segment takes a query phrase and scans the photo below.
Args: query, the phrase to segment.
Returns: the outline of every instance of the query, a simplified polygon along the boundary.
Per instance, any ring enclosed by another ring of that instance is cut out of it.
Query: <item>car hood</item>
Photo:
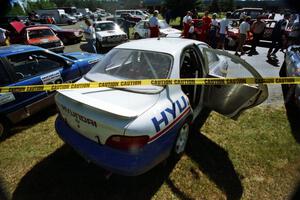
[[[125,91],[125,90],[109,88],[93,88],[91,89],[83,89],[69,90],[59,91],[59,95],[61,95],[65,102],[70,106],[73,104],[81,105],[84,104],[86,109],[85,108],[85,113],[92,112],[98,112],[104,115],[114,115],[115,117],[128,118],[134,118],[139,116],[152,107],[156,103],[159,98],[159,93],[153,94],[147,94]]]
[[[160,32],[168,35],[169,34],[181,34],[181,31],[177,29],[171,28],[163,28],[165,29],[160,29]]]
[[[126,33],[121,30],[110,30],[108,31],[97,31],[96,34],[102,37],[112,36],[117,35],[122,35]]]
[[[12,21],[11,23],[10,21],[10,25],[19,33],[26,27],[25,24],[21,23],[23,22],[16,21]]]
[[[85,60],[102,59],[104,56],[104,54],[98,54],[83,52],[70,52],[68,53],[63,53],[62,55],[67,57],[70,58],[70,57],[75,59],[72,60]]]
[[[58,30],[55,32],[69,33],[80,32],[80,30],[78,29],[61,29],[63,30]]]

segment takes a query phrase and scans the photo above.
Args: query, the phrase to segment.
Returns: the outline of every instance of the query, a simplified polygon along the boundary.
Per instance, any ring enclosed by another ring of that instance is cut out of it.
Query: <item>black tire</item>
[[[10,122],[8,120],[4,119],[0,119],[0,141],[4,139],[8,134],[10,129]]]
[[[72,21],[68,21],[68,25],[72,25],[74,23]]]
[[[100,41],[98,40],[96,40],[96,48],[97,52],[101,52],[102,48],[102,45]]]
[[[185,151],[189,135],[190,129],[191,128],[190,125],[189,120],[186,120],[182,125],[179,130],[177,134],[177,136],[174,144],[173,147],[171,155],[172,159],[177,160],[179,160]]]
[[[137,33],[134,34],[134,39],[141,39],[140,35]]]

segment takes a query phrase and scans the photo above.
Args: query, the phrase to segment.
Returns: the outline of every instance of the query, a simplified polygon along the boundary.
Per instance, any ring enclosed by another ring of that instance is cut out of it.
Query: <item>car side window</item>
[[[8,56],[7,58],[12,67],[14,72],[15,72],[16,81],[19,81],[27,79],[33,77],[31,76],[36,76],[49,72],[59,69],[64,65],[60,62],[56,60],[50,55],[46,53],[42,52],[30,52],[30,53],[11,55],[13,56]]]
[[[220,59],[219,58],[213,51],[208,51],[208,49],[207,51],[208,47],[198,46],[201,51],[204,55],[206,57],[209,69],[210,69],[214,67],[216,63],[218,63]]]
[[[11,81],[6,70],[4,68],[2,63],[0,61],[0,86],[4,86],[11,83]]]

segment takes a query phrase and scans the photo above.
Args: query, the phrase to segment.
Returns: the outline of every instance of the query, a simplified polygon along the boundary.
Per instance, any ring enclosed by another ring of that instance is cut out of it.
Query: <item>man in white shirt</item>
[[[159,29],[158,18],[157,17],[159,12],[156,9],[153,13],[153,15],[149,20],[150,37],[150,38],[159,37],[160,31],[159,33]]]
[[[183,19],[183,31],[182,36],[186,38],[190,37],[189,36],[190,22],[191,24],[192,18],[191,16],[192,14],[189,10],[186,15]]]
[[[96,44],[96,36],[95,29],[92,25],[90,21],[87,19],[85,19],[85,23],[87,26],[87,27],[85,30],[84,28],[85,38],[87,40],[88,46],[92,49],[93,53],[97,53]]]
[[[7,30],[2,28],[0,28],[0,46],[5,46],[6,44],[6,34]]]
[[[224,50],[224,47],[226,35],[228,30],[229,20],[228,18],[232,15],[231,14],[229,11],[227,14],[226,12],[226,18],[223,18],[220,22],[220,27],[219,34],[220,36],[219,47]]]
[[[246,17],[246,20],[241,23],[239,27],[239,43],[235,53],[235,55],[240,56],[240,54],[238,54],[238,51],[242,52],[241,53],[241,55],[245,54],[244,50],[243,49],[243,45],[245,44],[248,33],[250,30],[250,23],[249,23],[251,18],[250,17]]]

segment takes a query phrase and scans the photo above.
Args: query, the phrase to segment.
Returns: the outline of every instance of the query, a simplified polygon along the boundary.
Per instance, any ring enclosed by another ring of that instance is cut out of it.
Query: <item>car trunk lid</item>
[[[109,137],[113,135],[124,135],[124,131],[130,122],[153,106],[157,101],[159,97],[159,94],[145,94],[125,91],[123,90],[107,88],[98,88],[94,89],[81,89],[60,91],[56,96],[56,102],[62,116],[69,126],[82,135],[103,145]]]

